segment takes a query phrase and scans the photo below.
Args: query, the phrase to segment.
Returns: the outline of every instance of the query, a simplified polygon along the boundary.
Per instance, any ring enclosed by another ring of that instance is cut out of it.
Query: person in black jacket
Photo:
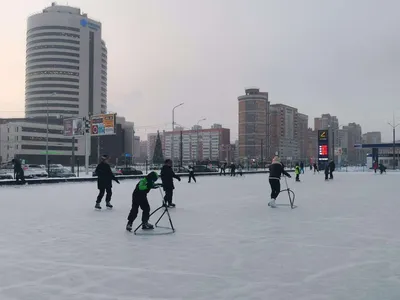
[[[17,183],[25,184],[24,169],[23,171],[22,165],[19,159],[12,159],[12,163],[14,164],[14,178],[15,178]]]
[[[181,178],[175,174],[172,168],[172,160],[168,159],[166,159],[163,167],[162,167],[160,176],[162,181],[163,188],[165,192],[164,200],[166,204],[170,207],[175,207],[175,204],[173,203],[172,202],[174,186],[173,180],[174,178],[178,180],[180,182]]]
[[[112,193],[112,179],[119,184],[118,179],[114,175],[108,162],[109,156],[104,154],[101,158],[101,162],[97,166],[95,172],[98,177],[97,182],[99,193],[96,202],[95,209],[101,209],[100,204],[105,193],[106,193],[106,205],[109,209],[114,207],[110,204]]]
[[[190,166],[188,167],[189,171],[189,176],[188,183],[191,183],[191,179],[193,179],[193,180],[196,184],[196,179],[194,175],[194,167],[192,166]]]
[[[280,180],[282,175],[286,176],[290,178],[292,178],[290,174],[284,170],[284,166],[280,161],[279,157],[276,155],[273,159],[272,163],[269,167],[269,181],[271,188],[271,200],[268,204],[268,206],[272,207],[276,207],[275,201],[279,194],[281,189],[280,184]]]
[[[333,179],[333,173],[335,170],[335,164],[333,160],[331,162],[330,160],[329,167],[329,173],[330,177],[328,178]]]

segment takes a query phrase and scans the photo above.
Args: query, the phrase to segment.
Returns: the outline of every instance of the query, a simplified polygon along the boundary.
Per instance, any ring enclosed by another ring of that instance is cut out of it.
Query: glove
[[[288,178],[292,178],[292,177],[289,173],[287,176]]]
[[[177,179],[180,183],[181,179],[179,176]]]
[[[120,183],[118,179],[115,179],[115,181],[117,184],[121,184]]]

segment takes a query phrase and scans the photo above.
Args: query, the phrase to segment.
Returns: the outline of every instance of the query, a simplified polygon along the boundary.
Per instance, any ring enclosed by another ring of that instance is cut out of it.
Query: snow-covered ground
[[[185,179],[176,184],[175,201],[178,207],[170,212],[177,231],[170,235],[134,235],[125,231],[126,218],[131,204],[131,194],[136,180],[126,180],[114,185],[113,210],[95,211],[96,183],[73,183],[18,187],[1,187],[0,218],[0,300],[69,300],[194,299],[327,300],[377,300],[400,300],[400,226],[398,190],[400,174],[390,173],[381,176],[368,173],[345,173],[336,173],[335,181],[325,182],[322,175],[304,174],[301,184],[290,180],[289,184],[295,190],[297,208],[293,210],[287,207],[267,208],[270,192],[267,175],[248,175],[241,178],[219,177],[198,177],[198,184],[188,184]],[[149,198],[153,210],[162,202],[159,191],[150,191]],[[281,194],[279,202],[288,203],[287,194]],[[167,224],[167,219],[162,219],[163,226]],[[158,228],[153,233],[166,231]]]

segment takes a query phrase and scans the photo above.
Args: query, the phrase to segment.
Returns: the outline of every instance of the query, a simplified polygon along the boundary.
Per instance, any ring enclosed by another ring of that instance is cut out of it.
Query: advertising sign
[[[68,137],[77,136],[83,136],[84,134],[84,123],[82,118],[68,118],[70,119],[65,119],[63,120],[64,130],[64,136],[70,136]]]
[[[90,121],[91,125],[91,135],[94,136],[112,135],[116,134],[115,129],[116,131],[116,114],[114,113],[112,114],[104,114],[93,116]]]
[[[318,130],[318,160],[321,161],[327,161],[329,158],[329,147],[328,130]]]

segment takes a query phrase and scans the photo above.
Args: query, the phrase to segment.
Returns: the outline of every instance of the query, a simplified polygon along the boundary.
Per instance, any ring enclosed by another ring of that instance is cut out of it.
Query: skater
[[[240,176],[243,176],[243,168],[241,164],[239,164],[238,167],[238,172]]]
[[[325,175],[325,179],[326,181],[330,180],[328,178],[328,176],[330,172],[330,164],[327,163],[326,162],[324,171]]]
[[[175,204],[173,203],[172,202],[174,186],[173,180],[174,178],[178,180],[179,181],[181,181],[181,178],[175,174],[172,168],[172,160],[170,159],[166,159],[164,165],[161,170],[161,177],[163,188],[165,192],[164,200],[168,206],[169,207],[175,207]]]
[[[311,172],[313,168],[311,162],[309,166],[310,170]]]
[[[377,173],[378,166],[378,162],[376,160],[373,165],[374,173]]]
[[[319,174],[319,169],[317,163],[314,162],[313,166],[314,170],[314,175],[317,171]]]
[[[379,164],[380,174],[386,173],[386,167],[381,163]]]
[[[19,159],[15,158],[16,159],[12,159],[12,163],[14,164],[14,178],[15,178],[17,183],[20,184],[25,184],[24,169],[23,171],[22,165]]]
[[[132,231],[132,225],[138,214],[138,208],[140,207],[142,210],[142,229],[147,230],[154,229],[154,226],[148,222],[150,214],[150,206],[147,197],[147,195],[151,189],[155,189],[161,186],[160,184],[155,184],[158,178],[158,174],[152,170],[146,177],[141,179],[134,189],[132,196],[132,207],[128,216],[128,222],[126,226],[126,231]]]
[[[301,165],[300,167],[298,163],[296,163],[295,168],[295,172],[296,176],[295,179],[296,182],[300,182],[299,175],[300,177],[301,169]]]
[[[279,157],[275,156],[273,159],[272,163],[269,167],[269,181],[271,188],[271,200],[268,204],[268,206],[275,208],[276,206],[275,202],[280,192],[280,179],[282,175],[286,176],[290,178],[291,178],[291,175],[284,170],[284,166],[280,161]]]
[[[101,209],[100,204],[105,193],[106,193],[106,204],[107,208],[113,208],[113,205],[110,204],[112,193],[112,179],[119,184],[118,179],[114,175],[108,162],[109,160],[109,156],[104,154],[101,158],[101,162],[97,166],[95,172],[98,177],[97,182],[99,193],[96,202],[95,209]]]
[[[194,175],[194,168],[193,166],[189,166],[189,178],[188,183],[191,183],[191,179],[193,179],[193,180],[196,184],[196,179]]]
[[[227,163],[225,162],[220,168],[220,177],[222,174],[223,173],[225,177],[226,173],[226,169]]]
[[[301,174],[304,174],[304,163],[302,162],[300,162],[300,166]]]
[[[335,170],[335,164],[333,160],[331,162],[330,160],[329,167],[329,171],[330,179],[333,179],[333,173]]]
[[[231,176],[235,177],[236,173],[236,165],[233,163],[231,163],[230,168],[230,176],[233,177]]]

